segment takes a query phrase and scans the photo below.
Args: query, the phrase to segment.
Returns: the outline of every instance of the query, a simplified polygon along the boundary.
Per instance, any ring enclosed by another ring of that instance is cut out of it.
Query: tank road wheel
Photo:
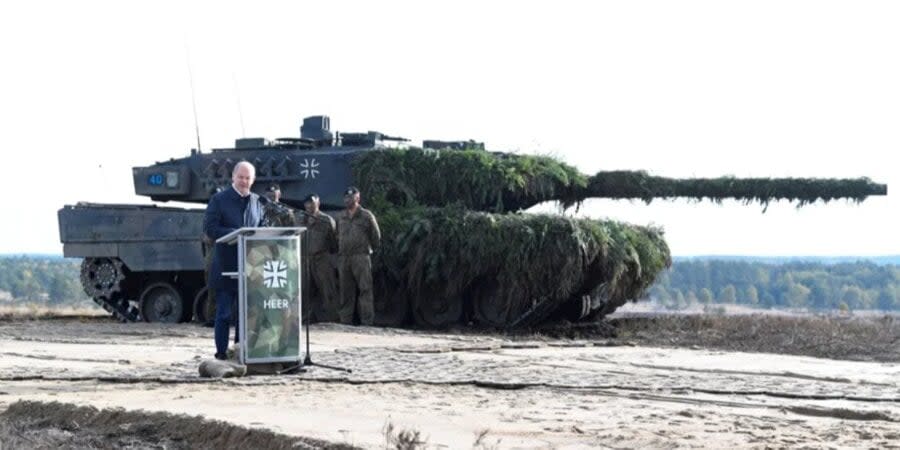
[[[403,290],[395,292],[390,298],[375,298],[375,316],[374,321],[376,326],[396,327],[404,324],[408,315],[409,309],[409,302]]]
[[[516,317],[511,317],[510,310],[511,306],[505,298],[502,298],[498,283],[492,280],[485,280],[476,284],[469,294],[471,300],[473,316],[480,325],[487,327],[503,328],[509,326]]]
[[[498,299],[486,298],[478,298],[473,303],[473,310],[475,319],[481,326],[497,328],[503,328],[509,325],[508,316],[508,305]]]
[[[110,298],[115,294],[121,291],[121,283],[125,279],[124,266],[120,260],[113,258],[86,258],[82,261],[81,268],[80,279],[85,292],[89,297],[96,298],[101,297]]]
[[[416,299],[412,309],[414,319],[417,325],[432,328],[444,328],[459,323],[463,312],[463,303],[461,298],[457,297],[448,299],[438,295],[424,295]]]
[[[510,316],[510,305],[503,299],[488,297],[476,297],[473,302],[473,310],[476,321],[483,326],[490,327],[503,328],[511,325]]]
[[[183,312],[182,296],[174,286],[167,282],[159,282],[148,285],[143,291],[140,298],[140,311],[144,321],[149,322],[178,323],[181,320]]]
[[[214,321],[216,308],[215,301],[210,298],[208,287],[204,287],[195,296],[193,305],[194,317],[195,321],[202,324],[206,324]]]
[[[407,319],[409,315],[410,304],[406,289],[399,284],[381,273],[379,276],[374,277],[375,289],[374,303],[375,311],[375,316],[374,321],[376,326],[398,327],[407,323]]]

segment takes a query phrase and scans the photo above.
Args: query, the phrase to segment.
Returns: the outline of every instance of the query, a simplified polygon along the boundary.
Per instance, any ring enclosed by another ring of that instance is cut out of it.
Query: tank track
[[[118,320],[123,323],[132,322],[137,322],[141,320],[139,309],[126,299],[120,298],[114,300],[104,297],[94,297],[93,301],[110,313]]]
[[[115,258],[85,258],[81,263],[80,281],[85,292],[89,297],[94,298],[102,297],[111,298],[117,293],[121,292],[122,282],[125,278],[124,269],[124,264],[119,260]]]
[[[80,277],[81,283],[85,292],[96,303],[110,313],[117,319],[123,322],[134,322],[140,320],[139,309],[122,296],[122,283],[125,279],[124,265],[120,260],[113,258],[86,258],[82,261]]]

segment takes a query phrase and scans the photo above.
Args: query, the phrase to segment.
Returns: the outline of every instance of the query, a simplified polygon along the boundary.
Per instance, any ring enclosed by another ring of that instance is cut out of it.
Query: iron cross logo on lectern
[[[265,262],[263,270],[264,285],[269,288],[282,288],[287,282],[287,274],[286,272],[287,266],[283,261],[277,260],[270,260]]]

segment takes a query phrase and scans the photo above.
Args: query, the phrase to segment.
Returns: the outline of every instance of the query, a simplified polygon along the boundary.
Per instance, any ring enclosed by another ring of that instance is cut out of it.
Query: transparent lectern
[[[300,364],[303,334],[301,319],[302,276],[301,243],[300,235],[307,229],[303,227],[274,227],[258,228],[246,227],[234,231],[220,238],[216,242],[237,246],[238,263],[237,272],[222,273],[238,280],[238,324],[240,335],[238,361],[242,364],[255,364],[279,362]]]

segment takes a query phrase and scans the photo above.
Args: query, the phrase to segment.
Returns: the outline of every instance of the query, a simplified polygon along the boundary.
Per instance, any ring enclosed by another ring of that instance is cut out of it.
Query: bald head
[[[239,172],[237,171],[245,169],[249,171],[250,175],[255,177],[255,168],[250,162],[246,161],[239,161],[234,167],[232,173],[232,177]]]
[[[232,174],[233,187],[243,196],[248,195],[255,179],[255,169],[253,165],[246,161],[239,161],[234,167]]]

